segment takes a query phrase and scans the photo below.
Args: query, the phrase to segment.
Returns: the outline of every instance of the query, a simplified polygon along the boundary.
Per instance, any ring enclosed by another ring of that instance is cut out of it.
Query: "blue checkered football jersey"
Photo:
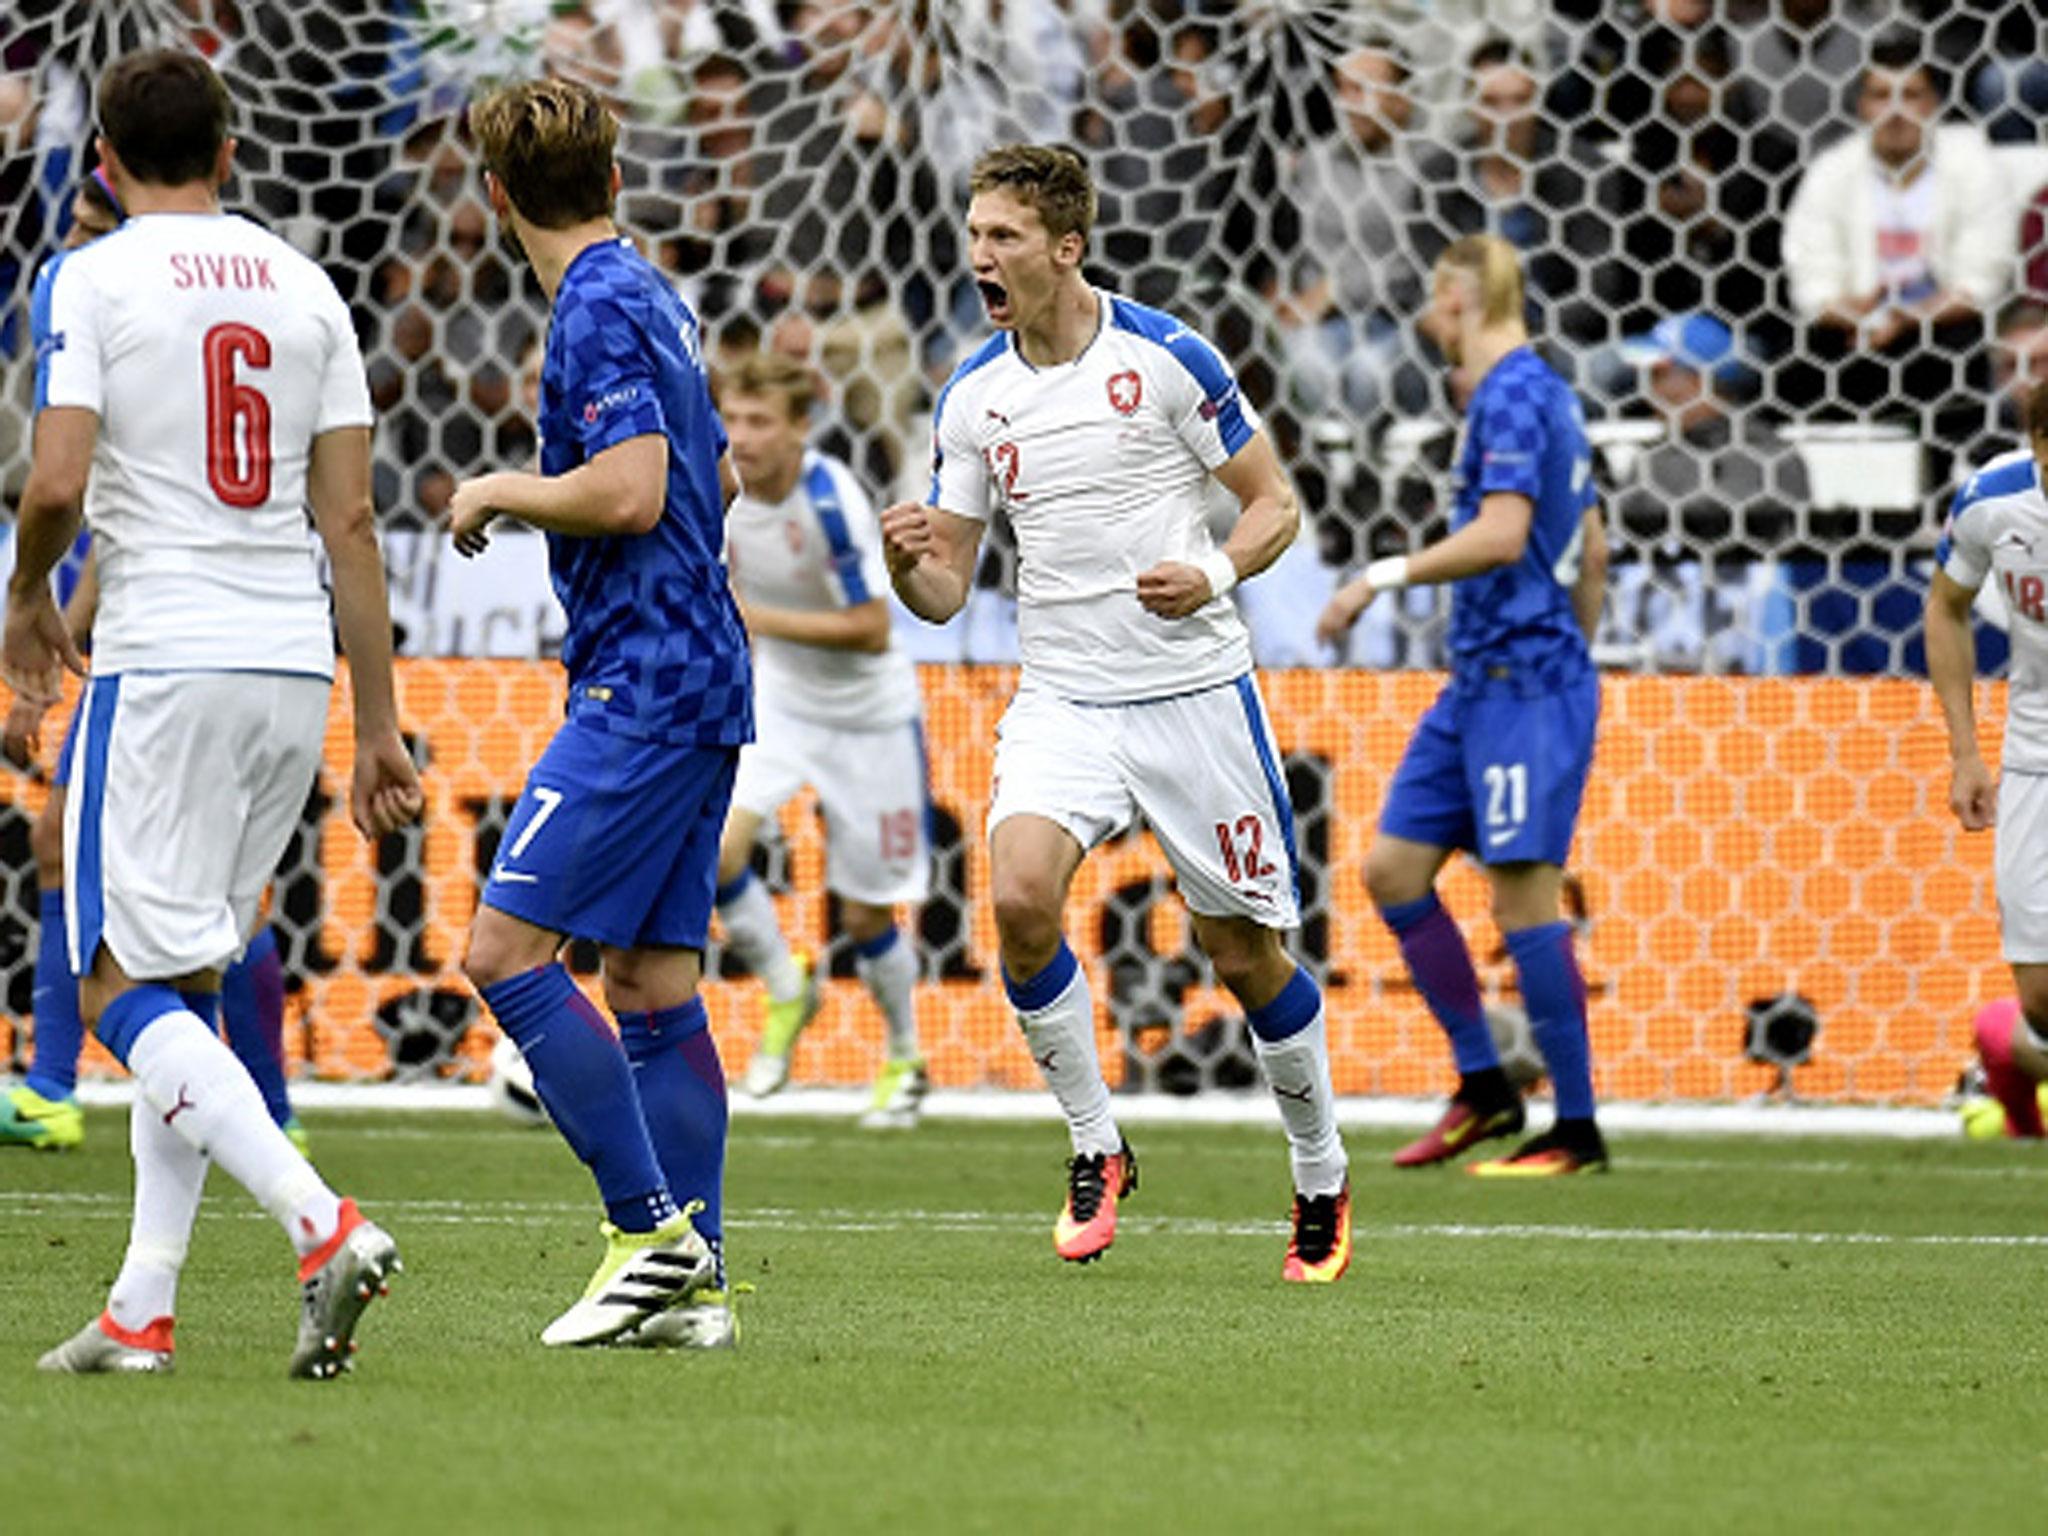
[[[560,476],[620,442],[653,432],[666,436],[669,447],[666,505],[655,528],[642,536],[547,536],[552,584],[568,618],[563,650],[571,716],[620,734],[687,745],[732,746],[752,740],[751,673],[746,638],[722,560],[724,505],[717,468],[728,442],[711,397],[696,318],[667,281],[623,240],[589,246],[571,262],[556,293],[543,363],[539,415],[542,474]]]
[[[1455,583],[1448,644],[1454,663],[1528,667],[1589,653],[1570,600],[1582,549],[1584,512],[1595,502],[1590,451],[1581,406],[1567,384],[1526,346],[1508,353],[1484,377],[1470,402],[1456,467],[1452,530],[1472,522],[1488,492],[1515,492],[1532,500],[1533,513],[1527,545],[1518,562]]]

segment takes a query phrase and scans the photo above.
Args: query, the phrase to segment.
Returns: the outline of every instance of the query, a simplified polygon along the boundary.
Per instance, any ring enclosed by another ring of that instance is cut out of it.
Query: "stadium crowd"
[[[1462,386],[1414,325],[1431,260],[1459,235],[1494,231],[1526,252],[1535,332],[1593,408],[1616,540],[1617,598],[1604,638],[1609,658],[1676,667],[1769,668],[1772,646],[1730,608],[1767,562],[1899,575],[1928,551],[1957,467],[2015,431],[2015,400],[2048,361],[2048,68],[2037,10],[2023,0],[1672,0],[1303,5],[1266,0],[908,0],[610,0],[527,7],[529,27],[487,39],[462,34],[445,4],[259,6],[180,0],[193,38],[257,105],[243,126],[241,205],[323,261],[354,308],[379,410],[380,503],[394,526],[433,526],[462,475],[532,453],[527,374],[543,309],[492,232],[460,109],[474,78],[515,66],[574,75],[600,87],[624,122],[622,216],[732,356],[766,345],[813,363],[827,388],[821,436],[878,490],[921,489],[935,386],[983,328],[959,233],[967,170],[981,147],[1010,138],[1065,138],[1086,150],[1104,194],[1091,271],[1101,282],[1185,316],[1222,343],[1297,478],[1316,542],[1270,580],[1269,607],[1314,612],[1343,569],[1432,537],[1450,457],[1451,399]],[[88,136],[77,4],[31,0],[0,58],[0,343],[19,362],[28,274],[56,241]],[[1426,607],[1360,629],[1349,660],[1430,660]],[[1328,660],[1301,634],[1253,612],[1266,662]],[[981,578],[1000,606],[1008,557],[995,540]],[[1867,467],[1846,493],[1829,467],[1845,450]],[[1877,645],[1874,666],[1904,665],[1902,639]],[[1000,655],[1002,644],[964,640],[954,655]],[[22,456],[0,428],[11,492]]]

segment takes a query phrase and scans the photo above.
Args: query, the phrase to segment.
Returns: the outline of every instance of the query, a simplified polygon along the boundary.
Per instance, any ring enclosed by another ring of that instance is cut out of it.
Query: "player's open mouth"
[[[1007,290],[999,284],[980,279],[976,285],[990,319],[999,322],[1007,318],[1009,313],[1009,299]]]

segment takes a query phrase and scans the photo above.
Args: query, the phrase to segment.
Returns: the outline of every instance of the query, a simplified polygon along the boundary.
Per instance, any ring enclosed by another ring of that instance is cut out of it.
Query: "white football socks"
[[[109,1296],[107,1311],[121,1328],[140,1333],[159,1318],[174,1317],[178,1281],[201,1200],[209,1159],[162,1120],[162,1113],[144,1092],[138,1091],[132,1100],[130,1135],[135,1168],[134,1204],[130,1238],[123,1264]]]
[[[886,1024],[885,1054],[889,1060],[913,1060],[921,1057],[914,1008],[914,989],[918,974],[918,962],[913,943],[899,931],[894,942],[874,959],[856,955],[856,971],[882,1013]]]
[[[728,942],[749,968],[763,979],[771,999],[782,1003],[797,998],[803,991],[804,979],[781,930],[772,899],[761,879],[749,876],[739,894],[716,908]]]
[[[1337,1125],[1323,1011],[1319,1008],[1309,1024],[1283,1039],[1272,1042],[1252,1035],[1256,1055],[1273,1093],[1288,1139],[1296,1192],[1305,1196],[1331,1195],[1343,1188],[1349,1163]]]
[[[1112,1112],[1110,1095],[1100,1070],[1095,1039],[1092,1000],[1085,970],[1077,966],[1069,984],[1052,1002],[1032,1012],[1016,1012],[1033,1059],[1067,1119],[1074,1155],[1116,1154],[1123,1141]]]
[[[332,1236],[339,1222],[339,1199],[271,1118],[253,1081],[226,1045],[195,1015],[181,1008],[159,1016],[146,1026],[129,1049],[128,1068],[155,1108],[163,1124],[228,1172],[283,1226],[301,1255],[311,1252]]]

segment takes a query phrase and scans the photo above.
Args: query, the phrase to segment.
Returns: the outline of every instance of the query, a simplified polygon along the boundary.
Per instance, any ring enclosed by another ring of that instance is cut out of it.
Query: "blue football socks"
[[[227,1042],[257,1085],[273,1121],[283,1127],[292,1116],[283,1058],[284,974],[275,933],[267,924],[250,942],[242,958],[223,973],[220,1006]]]
[[[625,1232],[649,1232],[677,1214],[650,1141],[630,1068],[618,1038],[602,1014],[582,995],[561,963],[552,963],[480,988],[482,997],[505,1032],[514,1039],[532,1072],[536,1091],[571,1148],[595,1176],[611,1222]]]
[[[1506,943],[1518,970],[1524,1004],[1530,1018],[1533,1037],[1543,1057],[1553,1089],[1558,1120],[1592,1119],[1594,1112],[1585,987],[1575,954],[1573,929],[1569,922],[1560,921],[1506,934]]]
[[[728,1122],[728,1105],[725,1076],[701,997],[663,1011],[619,1013],[620,1034],[633,1074],[647,1129],[671,1194],[677,1202],[700,1201],[703,1209],[692,1218],[699,1233],[714,1244],[722,1239],[722,1184]]]
[[[25,1082],[30,1089],[46,1099],[59,1100],[72,1096],[76,1087],[78,1061],[85,1036],[79,1007],[77,981],[70,972],[64,897],[61,889],[41,890],[39,897],[40,926],[33,991],[34,1042],[32,1063]]]

